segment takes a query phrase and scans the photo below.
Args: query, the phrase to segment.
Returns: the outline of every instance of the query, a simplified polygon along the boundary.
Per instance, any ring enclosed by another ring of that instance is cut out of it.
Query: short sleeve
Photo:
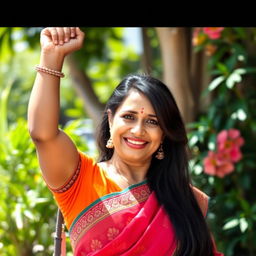
[[[64,185],[57,189],[53,189],[48,186],[54,197],[56,202],[62,213],[64,218],[65,223],[68,229],[69,229],[73,222],[80,213],[87,207],[96,200],[101,197],[107,194],[114,192],[120,191],[120,188],[111,180],[106,177],[104,173],[99,167],[96,162],[94,158],[90,157],[82,152],[78,151],[79,155],[79,162],[77,167],[73,174]]]
[[[95,163],[94,159],[90,157],[79,151],[79,162],[77,167],[73,174],[63,186],[57,189],[53,189],[48,186],[54,197],[63,215],[68,230],[74,219],[85,206],[91,202],[93,196],[93,192],[92,185],[94,181],[95,177]]]

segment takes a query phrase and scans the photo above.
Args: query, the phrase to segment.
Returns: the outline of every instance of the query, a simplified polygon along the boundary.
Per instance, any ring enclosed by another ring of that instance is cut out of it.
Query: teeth
[[[146,143],[145,142],[141,142],[128,139],[127,140],[127,141],[133,144],[141,145]]]

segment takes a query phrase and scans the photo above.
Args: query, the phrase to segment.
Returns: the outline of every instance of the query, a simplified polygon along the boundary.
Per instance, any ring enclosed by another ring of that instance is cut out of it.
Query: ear
[[[109,127],[111,128],[112,127],[113,119],[113,115],[111,110],[109,108],[107,111],[108,117]]]

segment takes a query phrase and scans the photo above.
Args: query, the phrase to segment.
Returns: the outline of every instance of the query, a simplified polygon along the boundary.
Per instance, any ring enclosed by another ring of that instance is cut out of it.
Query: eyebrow
[[[136,111],[130,110],[126,110],[121,112],[128,112],[134,114],[138,114],[138,112]],[[157,118],[156,115],[150,114],[148,114],[148,116]]]

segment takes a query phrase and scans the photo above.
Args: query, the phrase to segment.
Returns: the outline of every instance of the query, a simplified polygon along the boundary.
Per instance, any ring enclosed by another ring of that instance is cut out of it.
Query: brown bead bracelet
[[[35,67],[36,71],[42,72],[55,76],[62,78],[65,76],[64,73],[56,70],[54,70],[44,67],[38,65]]]

